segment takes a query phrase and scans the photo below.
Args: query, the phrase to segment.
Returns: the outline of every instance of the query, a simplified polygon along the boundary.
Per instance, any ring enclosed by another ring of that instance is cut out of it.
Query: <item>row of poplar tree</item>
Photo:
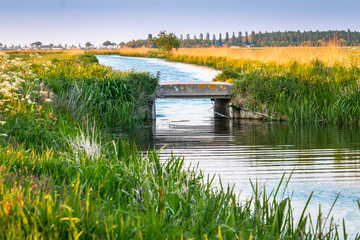
[[[360,33],[358,32],[349,30],[345,31],[302,31],[304,32],[299,31],[271,32],[259,32],[255,33],[253,30],[250,34],[247,32],[243,33],[240,31],[236,35],[234,31],[231,35],[227,32],[223,36],[221,33],[217,35],[213,34],[212,37],[209,33],[196,35],[191,37],[190,34],[180,35],[179,39],[181,43],[181,47],[189,48],[194,47],[210,47],[215,46],[219,47],[224,46],[231,47],[229,46],[247,47],[245,46],[258,47],[283,46],[323,46],[329,43],[334,43],[343,46],[355,46],[360,44]],[[145,47],[156,48],[156,46],[152,41],[152,36],[150,33],[147,39],[141,40],[134,40],[126,43],[126,46],[135,48],[145,46]]]

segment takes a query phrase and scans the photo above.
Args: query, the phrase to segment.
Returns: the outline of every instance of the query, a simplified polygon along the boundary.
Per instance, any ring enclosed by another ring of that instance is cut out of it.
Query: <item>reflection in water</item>
[[[358,127],[314,126],[295,126],[290,124],[247,121],[234,121],[222,118],[206,119],[203,124],[193,124],[193,121],[185,122],[179,119],[173,120],[164,116],[156,118],[156,133],[152,135],[151,141],[141,142],[145,150],[149,147],[159,149],[165,145],[167,146],[161,150],[161,157],[164,161],[173,154],[185,157],[185,164],[190,167],[199,164],[200,169],[211,175],[220,175],[222,180],[223,184],[235,184],[235,189],[240,194],[240,199],[244,199],[252,195],[249,179],[258,181],[260,185],[266,185],[267,189],[272,189],[276,187],[284,172],[289,173],[294,170],[288,189],[289,193],[293,195],[292,203],[295,208],[295,212],[300,211],[313,190],[314,194],[309,210],[316,216],[320,202],[324,212],[328,211],[339,192],[341,193],[333,211],[337,219],[345,217],[349,232],[359,231],[359,211],[356,200],[360,200],[359,186],[360,180],[360,172],[359,168],[360,158],[359,142],[360,136]],[[200,120],[192,117],[195,122]]]
[[[200,169],[211,175],[215,174],[221,176],[223,184],[235,184],[235,189],[240,195],[240,200],[249,197],[251,191],[249,179],[256,180],[262,185],[266,184],[267,189],[271,189],[276,186],[285,171],[289,173],[294,170],[288,189],[293,195],[292,205],[297,213],[304,205],[309,195],[314,191],[314,195],[309,209],[315,216],[320,202],[324,213],[330,208],[338,193],[341,193],[333,212],[337,219],[345,217],[349,233],[359,232],[360,212],[355,201],[360,200],[360,129],[356,126],[334,126],[310,125],[304,126],[281,123],[273,123],[254,121],[238,121],[214,117],[211,100],[197,99],[158,99],[156,103],[157,117],[152,128],[141,129],[135,134],[138,145],[143,151],[152,148],[159,149],[166,145],[161,151],[160,156],[164,161],[172,154],[185,157],[185,164],[194,166],[199,164]],[[154,72],[161,71],[162,80],[194,80],[198,81],[207,80],[217,73],[206,69],[180,64],[167,63],[161,60],[153,60],[137,58],[131,59],[112,56],[99,56],[100,62],[116,68],[128,67],[134,64],[142,69]]]

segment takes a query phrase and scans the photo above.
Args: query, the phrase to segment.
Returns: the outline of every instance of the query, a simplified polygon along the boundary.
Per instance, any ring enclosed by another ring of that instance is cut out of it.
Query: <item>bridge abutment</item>
[[[154,100],[149,102],[148,105],[148,118],[151,119],[156,119],[156,105],[155,101],[156,103],[155,98]]]
[[[234,110],[232,106],[231,107],[231,103],[230,99],[212,99],[214,102],[214,113],[221,116],[229,118],[234,118]]]

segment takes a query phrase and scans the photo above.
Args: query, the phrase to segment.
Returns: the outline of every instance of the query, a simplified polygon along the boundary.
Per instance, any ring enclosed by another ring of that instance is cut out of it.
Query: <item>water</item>
[[[186,166],[199,164],[200,169],[211,175],[216,174],[221,176],[223,184],[235,184],[235,189],[239,196],[240,201],[249,197],[252,193],[249,178],[270,190],[277,185],[285,171],[289,173],[294,170],[287,192],[292,195],[292,205],[298,215],[312,191],[315,192],[308,210],[315,216],[321,202],[321,208],[326,214],[340,191],[340,196],[333,210],[333,214],[337,220],[345,217],[348,233],[360,232],[360,211],[356,204],[360,197],[360,129],[356,126],[303,126],[280,123],[273,123],[254,121],[238,121],[214,117],[211,100],[187,99],[158,99],[156,103],[156,113],[157,117],[152,130],[140,130],[137,139],[138,145],[146,150],[149,146],[159,148],[166,146],[160,153],[163,160],[173,154],[185,157]],[[129,58],[114,56],[98,56],[100,63],[113,67],[114,69],[129,70],[133,69],[146,70],[154,74],[161,71],[161,81],[210,81],[218,72],[214,70],[184,64],[172,63],[157,59]]]

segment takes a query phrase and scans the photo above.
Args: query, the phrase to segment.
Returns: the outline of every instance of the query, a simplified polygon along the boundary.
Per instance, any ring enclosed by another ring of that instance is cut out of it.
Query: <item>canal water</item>
[[[288,176],[293,171],[286,193],[292,196],[292,206],[296,214],[300,213],[311,193],[314,193],[308,210],[316,217],[320,203],[322,211],[326,214],[339,192],[340,194],[332,213],[337,221],[345,218],[347,229],[351,237],[353,233],[360,232],[360,210],[356,203],[360,198],[360,128],[356,126],[342,126],[296,125],[283,123],[233,120],[215,117],[213,111],[213,102],[208,99],[157,99],[156,104],[156,120],[151,128],[138,130],[137,139],[138,145],[144,149],[152,148],[161,149],[160,155],[164,160],[173,154],[184,157],[186,166],[197,166],[207,174],[220,176],[223,184],[231,184],[239,195],[239,201],[249,198],[252,193],[250,179],[254,182],[258,182],[260,186],[265,186],[268,192],[277,186],[285,171]],[[120,70],[127,70],[148,71],[155,74],[160,70],[161,76],[160,81],[209,81],[220,72],[210,69],[184,64],[167,62],[160,59],[131,58],[130,57],[111,56],[97,56],[100,63]]]

